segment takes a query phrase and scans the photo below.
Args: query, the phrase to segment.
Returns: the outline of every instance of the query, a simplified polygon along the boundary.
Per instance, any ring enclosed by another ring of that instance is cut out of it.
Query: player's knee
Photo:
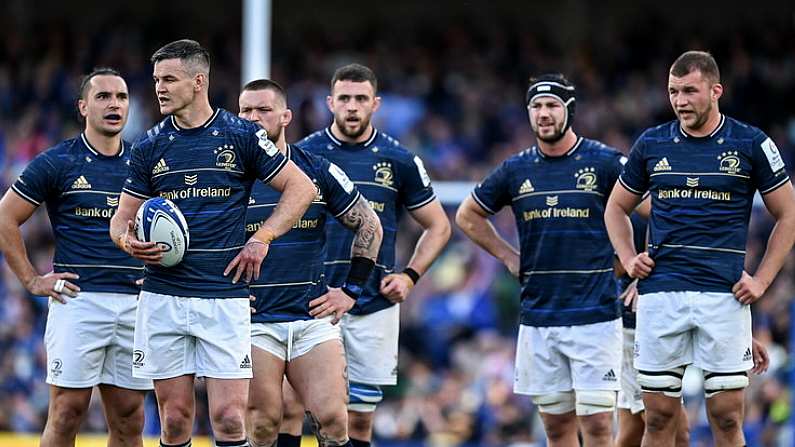
[[[278,409],[274,409],[272,406],[264,408],[254,407],[249,407],[247,414],[249,436],[259,444],[271,445],[268,443],[273,443],[278,435],[281,419]]]
[[[646,430],[650,432],[662,432],[668,430],[674,424],[677,413],[666,408],[656,409],[650,406],[647,406],[645,413]]]
[[[685,447],[690,446],[690,434],[688,424],[680,421],[677,428],[677,432],[675,440],[675,447]]]
[[[559,392],[542,395],[533,396],[532,400],[534,404],[538,406],[540,412],[556,415],[568,413],[575,410],[575,394],[571,391],[566,392]]]
[[[576,414],[579,416],[584,416],[595,415],[600,413],[613,412],[616,405],[616,392],[607,390],[579,390],[575,392]]]
[[[53,409],[48,419],[47,424],[51,429],[57,433],[66,435],[77,433],[86,413],[87,408],[75,402],[68,401],[64,399],[54,403]]]
[[[108,429],[111,433],[123,438],[137,437],[142,433],[144,426],[144,409],[142,405],[125,408],[111,420],[109,419]]]
[[[214,431],[231,437],[242,437],[245,432],[244,427],[244,418],[242,412],[238,406],[229,404],[231,405],[224,405],[214,411],[211,417]]]
[[[379,386],[351,382],[349,386],[349,395],[350,393],[348,408],[351,411],[362,413],[370,413],[374,412],[376,407],[383,399],[383,392]]]
[[[704,390],[706,398],[710,398],[723,391],[745,389],[749,384],[749,380],[746,372],[719,373],[704,371]]]
[[[163,431],[167,438],[181,438],[191,433],[192,417],[192,413],[190,409],[184,406],[168,405],[163,411],[161,418],[162,431]]]
[[[315,432],[321,446],[328,445],[338,445],[337,443],[344,443],[347,439],[348,435],[347,430],[347,422],[348,422],[346,410],[343,407],[342,411],[335,411],[319,410],[315,412],[307,411],[307,415],[312,423]]]
[[[359,439],[368,439],[371,432],[373,420],[373,412],[366,412],[348,411],[348,432],[350,436]]]
[[[668,397],[677,398],[681,398],[682,392],[682,380],[684,373],[684,367],[679,367],[664,371],[649,371],[639,370],[637,377],[638,382],[643,392],[648,392],[661,393]]]
[[[582,426],[583,432],[592,438],[611,438],[613,433],[613,417],[612,413],[604,412],[599,413],[579,418]]]

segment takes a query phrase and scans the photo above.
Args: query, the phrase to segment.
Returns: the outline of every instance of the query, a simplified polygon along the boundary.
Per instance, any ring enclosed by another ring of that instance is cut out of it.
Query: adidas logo
[[[747,348],[743,357],[743,360],[741,361],[748,361],[753,359],[753,357],[752,350],[749,348]]]
[[[243,369],[251,369],[252,367],[251,361],[249,357],[249,355],[246,355],[240,365],[240,368]]]
[[[613,381],[613,382],[617,381],[617,379],[616,374],[615,374],[613,369],[611,369],[603,376],[603,380],[608,381]]]
[[[71,187],[73,189],[91,189],[92,187],[85,177],[81,175],[81,176],[76,179],[73,183]]]
[[[526,179],[521,185],[519,189],[519,194],[525,194],[530,193],[534,191],[534,188],[529,179]]]
[[[667,171],[671,171],[671,167],[668,161],[667,162],[667,157],[663,157],[660,161],[657,162],[653,169],[654,172]]]
[[[154,167],[152,171],[152,174],[157,174],[162,173],[168,171],[170,169],[163,158],[161,158]]]

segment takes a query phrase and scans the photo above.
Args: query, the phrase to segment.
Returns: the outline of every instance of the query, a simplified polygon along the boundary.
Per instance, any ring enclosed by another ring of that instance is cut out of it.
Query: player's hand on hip
[[[317,319],[320,319],[333,314],[332,324],[337,324],[346,312],[350,310],[355,304],[355,300],[342,291],[340,288],[328,288],[327,293],[309,302],[309,311],[310,315]]]
[[[59,273],[50,272],[44,275],[33,277],[25,286],[30,293],[37,296],[48,296],[66,305],[66,300],[62,295],[67,295],[74,298],[80,290],[78,286],[67,280],[70,279],[79,279],[79,275],[67,272]]]
[[[758,300],[764,293],[767,286],[743,270],[740,280],[734,284],[732,291],[735,297],[741,304],[748,305]]]
[[[122,237],[121,244],[123,250],[131,256],[142,261],[147,264],[158,264],[162,258],[163,249],[154,242],[144,242],[137,239],[134,225],[132,220],[128,220],[128,225],[126,230]]]
[[[402,303],[407,297],[414,284],[411,278],[407,275],[403,273],[392,273],[383,278],[380,285],[380,293],[392,303]]]
[[[250,238],[246,243],[240,252],[228,265],[224,271],[224,276],[228,276],[235,269],[235,273],[232,282],[236,283],[242,276],[245,282],[250,282],[259,278],[261,265],[268,252],[269,245],[257,239]]]
[[[638,295],[637,284],[638,280],[636,279],[630,283],[624,291],[619,297],[619,300],[622,300],[625,307],[631,307],[632,311],[635,312],[637,311],[637,301]]]
[[[752,339],[752,350],[754,366],[751,370],[751,372],[758,375],[766,372],[768,368],[770,363],[770,359],[767,351],[765,347],[755,339]]]
[[[624,266],[627,273],[631,278],[638,278],[643,279],[648,277],[655,265],[655,263],[649,256],[647,252],[642,252],[631,258],[627,265]]]

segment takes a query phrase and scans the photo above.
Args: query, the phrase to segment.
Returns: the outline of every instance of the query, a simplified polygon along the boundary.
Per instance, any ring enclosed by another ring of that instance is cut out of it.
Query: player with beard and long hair
[[[530,395],[539,409],[550,446],[578,446],[578,423],[582,430],[586,446],[612,446],[613,413],[619,388],[622,343],[620,311],[613,269],[613,251],[604,225],[603,214],[607,199],[626,159],[618,152],[597,141],[578,137],[572,128],[576,102],[574,85],[561,74],[546,74],[530,80],[526,101],[531,127],[537,138],[537,145],[511,157],[483,180],[460,206],[455,220],[467,236],[503,263],[522,284],[520,326],[517,345],[514,388],[515,393]],[[498,234],[487,218],[508,205],[512,208],[518,229],[521,252]]]

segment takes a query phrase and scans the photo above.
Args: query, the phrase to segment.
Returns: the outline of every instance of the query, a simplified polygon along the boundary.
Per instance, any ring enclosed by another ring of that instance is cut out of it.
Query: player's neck
[[[173,116],[178,126],[184,129],[190,129],[198,127],[206,123],[212,116],[214,112],[208,101],[204,98],[203,100],[199,100],[183,108],[178,111],[174,112]]]
[[[539,139],[537,141],[538,147],[545,156],[556,157],[563,156],[571,150],[577,142],[578,138],[576,134],[569,128],[561,139],[553,143],[546,142]]]
[[[286,156],[287,152],[287,144],[284,135],[285,132],[283,130],[282,135],[278,140],[274,143],[275,145],[281,153],[281,154]]]
[[[340,141],[349,144],[357,144],[362,143],[366,141],[371,137],[374,130],[372,124],[368,125],[368,126],[362,134],[355,138],[348,137],[338,127],[336,122],[333,122],[331,126],[331,131],[332,135]]]
[[[682,126],[680,127],[689,135],[695,137],[705,137],[713,134],[720,124],[721,122],[721,114],[716,107],[714,107],[707,120],[699,129],[693,129]]]
[[[110,136],[103,135],[103,134],[89,126],[87,126],[84,131],[85,137],[94,150],[105,156],[114,156],[118,154],[121,148],[121,143],[122,137],[120,133]]]

